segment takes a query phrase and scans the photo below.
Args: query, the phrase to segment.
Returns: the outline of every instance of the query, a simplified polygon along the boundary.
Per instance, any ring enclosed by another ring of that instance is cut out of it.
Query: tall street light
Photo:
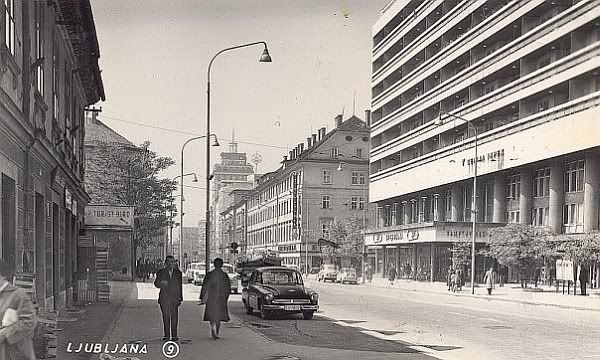
[[[260,41],[231,47],[223,49],[216,53],[212,58],[209,63],[207,71],[207,116],[206,125],[207,129],[206,134],[207,141],[206,142],[206,212],[205,235],[205,242],[206,246],[205,253],[205,263],[208,270],[210,261],[210,178],[211,180],[210,171],[210,144],[208,140],[210,136],[210,78],[211,68],[214,61],[219,55],[225,52],[255,45],[263,45],[264,49],[258,62],[273,62],[269,54],[266,42]]]
[[[198,182],[197,176],[195,172],[185,174],[181,173],[181,174],[173,178],[172,181],[174,181],[179,178],[181,178],[180,183],[180,190],[181,188],[180,197],[180,237],[179,254],[179,258],[180,266],[184,266],[183,261],[183,241],[182,243],[183,237],[183,203],[185,200],[183,194],[183,182],[185,176],[194,176],[193,182]]]
[[[205,135],[194,137],[189,139],[184,142],[181,149],[181,156],[180,177],[182,178],[180,182],[180,193],[181,197],[180,202],[180,255],[179,253],[181,265],[185,267],[185,264],[183,264],[183,252],[184,232],[183,228],[184,200],[184,162],[184,150],[186,145],[190,142],[194,140],[202,139],[208,137]],[[212,146],[219,146],[218,140],[216,134],[210,134],[213,138]],[[198,182],[196,176],[194,173],[194,182]]]
[[[472,238],[471,261],[471,293],[474,294],[475,290],[475,262],[476,240],[476,232],[477,210],[476,198],[477,190],[477,179],[478,157],[478,136],[477,129],[470,120],[461,117],[456,115],[441,111],[439,117],[435,121],[435,126],[441,126],[444,122],[442,118],[443,115],[457,119],[467,123],[467,127],[470,126],[474,130],[475,136],[475,155],[474,164],[473,187],[471,217],[472,215]]]

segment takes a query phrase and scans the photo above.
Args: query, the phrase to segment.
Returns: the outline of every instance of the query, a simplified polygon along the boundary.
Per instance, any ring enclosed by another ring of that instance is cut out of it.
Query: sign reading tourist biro
[[[129,229],[133,228],[134,214],[134,208],[129,206],[101,205],[90,205],[85,208],[85,225],[90,226],[113,227]]]

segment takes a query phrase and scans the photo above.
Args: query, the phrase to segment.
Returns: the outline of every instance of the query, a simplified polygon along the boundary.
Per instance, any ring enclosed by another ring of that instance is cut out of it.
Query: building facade
[[[2,201],[0,211],[1,256],[15,271],[35,275],[35,295],[40,307],[60,308],[70,304],[77,271],[77,244],[79,231],[83,226],[84,207],[90,199],[83,188],[84,166],[83,144],[84,132],[84,107],[104,99],[104,92],[98,64],[99,50],[91,8],[89,1],[4,1],[1,6],[0,27],[0,128],[0,164]]]
[[[490,227],[513,223],[550,226],[556,233],[575,234],[598,230],[600,199],[600,109],[600,4],[596,1],[391,1],[373,28],[371,153],[370,196],[379,208],[377,225],[368,231],[366,242],[378,255],[378,270],[386,269],[390,263],[411,268],[412,274],[435,280],[445,279],[453,243],[471,239],[470,222],[475,215],[477,223],[476,240],[483,242]],[[487,259],[477,259],[477,275],[483,272]],[[478,187],[472,189],[476,166]],[[474,192],[476,206],[471,206]]]
[[[318,244],[319,239],[330,239],[331,225],[334,219],[347,219],[351,217],[357,217],[367,224],[368,162],[369,133],[367,124],[355,115],[343,121],[341,115],[336,118],[336,127],[328,133],[324,127],[319,129],[317,134],[311,134],[306,143],[300,143],[284,158],[282,167],[261,177],[253,190],[244,194],[244,198],[233,205],[225,215],[231,221],[235,221],[231,225],[235,239],[244,239],[239,241],[241,253],[250,254],[254,252],[270,251],[278,253],[283,259],[283,263],[304,268],[307,263],[311,267],[319,266],[324,260]]]

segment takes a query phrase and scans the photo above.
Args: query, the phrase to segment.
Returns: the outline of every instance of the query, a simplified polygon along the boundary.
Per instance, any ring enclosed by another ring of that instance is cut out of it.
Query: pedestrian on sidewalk
[[[366,277],[369,283],[372,283],[373,274],[373,270],[371,265],[367,263],[365,273],[366,271]]]
[[[534,270],[533,276],[534,286],[536,289],[538,284],[540,277],[540,271],[541,273],[540,267],[538,267],[536,266]]]
[[[491,268],[486,272],[484,277],[484,281],[486,284],[488,295],[492,295],[492,289],[496,288],[495,287],[495,273],[493,267],[489,267]]]
[[[454,271],[452,267],[449,267],[447,275],[447,281],[448,291],[452,290],[453,280]]]
[[[165,260],[165,268],[158,271],[154,284],[160,290],[158,302],[162,313],[164,335],[163,340],[179,341],[177,332],[178,322],[178,309],[183,299],[182,294],[182,272],[175,268],[175,260],[172,255],[168,255]]]
[[[32,360],[36,360],[33,342],[34,331],[37,321],[34,306],[32,302],[24,290],[16,287],[10,281],[13,277],[13,272],[11,266],[3,260],[0,260],[0,318],[2,321],[0,332],[0,360],[13,359],[13,354],[20,353],[25,359]]]
[[[206,304],[204,315],[204,321],[210,321],[211,336],[215,341],[219,336],[221,321],[226,322],[230,320],[227,304],[230,293],[230,283],[229,276],[222,270],[223,260],[217,257],[213,263],[215,269],[207,273],[202,286],[200,297],[201,304]]]
[[[388,272],[388,279],[390,283],[391,287],[392,285],[393,287],[395,279],[397,275],[397,272],[395,266],[392,264],[391,263]]]
[[[458,291],[462,291],[463,282],[462,271],[461,269],[456,269],[456,286]]]
[[[586,289],[589,278],[588,273],[588,268],[582,265],[580,268],[579,279],[580,283],[581,295],[585,296],[586,295]]]

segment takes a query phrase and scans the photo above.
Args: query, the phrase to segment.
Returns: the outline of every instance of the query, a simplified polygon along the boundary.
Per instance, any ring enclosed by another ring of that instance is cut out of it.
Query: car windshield
[[[349,269],[345,269],[345,272],[348,274],[354,275],[356,274],[356,270],[351,268],[347,268]]]
[[[261,283],[268,285],[295,285],[302,284],[302,278],[300,273],[296,271],[282,270],[270,270],[262,272],[262,279]]]
[[[192,269],[199,270],[203,270],[205,269],[204,264],[192,264]]]

